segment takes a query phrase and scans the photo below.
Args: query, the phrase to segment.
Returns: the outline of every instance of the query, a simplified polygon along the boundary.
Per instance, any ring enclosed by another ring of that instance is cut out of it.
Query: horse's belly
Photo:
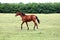
[[[29,22],[33,20],[31,20],[24,20],[24,22]]]
[[[32,21],[30,20],[26,21],[28,22]]]
[[[33,21],[31,20],[25,20],[28,22]]]

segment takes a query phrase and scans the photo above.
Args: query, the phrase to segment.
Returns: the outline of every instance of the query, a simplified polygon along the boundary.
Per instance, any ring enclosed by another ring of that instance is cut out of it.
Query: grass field
[[[25,24],[23,26],[23,30],[20,29],[21,25],[20,25],[22,21],[21,22],[21,17],[17,16],[19,17],[15,17],[15,14],[4,14],[0,13],[0,40],[60,40],[60,14],[34,14],[37,16],[39,16],[37,17],[41,20],[41,24],[38,24],[39,28],[40,29],[33,30],[33,22],[28,23],[29,25],[30,30],[27,30],[27,28]]]

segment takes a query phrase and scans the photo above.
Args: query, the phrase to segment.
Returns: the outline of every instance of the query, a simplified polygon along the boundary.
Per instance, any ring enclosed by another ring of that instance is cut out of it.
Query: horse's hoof
[[[28,28],[27,30],[29,30]]]

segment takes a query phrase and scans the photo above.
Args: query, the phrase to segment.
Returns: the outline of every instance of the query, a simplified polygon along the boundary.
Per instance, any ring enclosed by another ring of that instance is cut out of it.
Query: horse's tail
[[[40,24],[40,21],[36,15],[37,22]]]

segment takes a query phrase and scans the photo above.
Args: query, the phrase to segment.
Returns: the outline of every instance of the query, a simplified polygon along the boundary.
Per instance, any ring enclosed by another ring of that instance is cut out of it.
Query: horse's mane
[[[25,15],[22,11],[21,14],[25,16]]]

